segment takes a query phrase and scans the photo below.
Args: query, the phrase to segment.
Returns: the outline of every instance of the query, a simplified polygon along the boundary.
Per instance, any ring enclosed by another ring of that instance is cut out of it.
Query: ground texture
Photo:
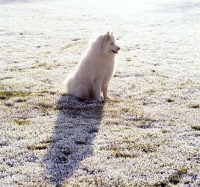
[[[194,0],[150,1],[88,0],[30,1],[0,0],[0,187],[31,186],[57,187],[120,186],[200,186],[200,21],[200,3]],[[108,94],[110,98],[103,104],[92,102],[81,102],[72,97],[62,94],[62,82],[69,73],[74,70],[91,37],[98,32],[106,33],[113,30],[121,50],[116,56],[116,67],[114,75],[111,81]]]

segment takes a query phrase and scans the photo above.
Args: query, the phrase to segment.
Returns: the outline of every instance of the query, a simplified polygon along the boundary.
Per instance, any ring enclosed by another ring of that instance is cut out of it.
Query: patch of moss
[[[114,156],[117,158],[121,157],[124,158],[132,158],[137,157],[133,154],[127,153],[119,151],[114,153],[116,154]]]
[[[129,112],[130,108],[128,107],[122,107],[120,111],[122,114]]]
[[[112,153],[110,154],[117,158],[123,157],[121,158],[133,158],[137,156],[131,153],[119,150],[117,147],[113,147],[107,148],[101,147],[100,150],[103,151],[108,151]]]
[[[77,144],[80,145],[86,145],[88,143],[84,140],[78,140],[74,142]]]
[[[191,104],[187,107],[192,108],[200,108],[200,104]]]
[[[45,68],[49,69],[52,67],[50,65],[45,62],[41,62],[38,60],[37,60],[33,63],[35,67],[31,67],[34,68]]]
[[[169,131],[165,129],[164,128],[161,132],[164,134],[169,132],[171,131]]]
[[[126,61],[130,62],[131,60],[131,58],[126,58]]]
[[[42,115],[46,115],[49,114],[50,110],[55,108],[54,107],[52,104],[44,103],[46,102],[41,102],[36,104],[35,103],[34,108],[41,111],[42,113]]]
[[[75,38],[71,39],[71,41],[78,41],[82,39],[80,38]]]
[[[45,93],[53,95],[57,94],[56,93],[55,91],[51,91],[45,90],[40,93]]]
[[[28,125],[30,122],[30,120],[15,120],[15,123],[21,126]]]
[[[183,175],[186,174],[188,173],[186,172],[188,172],[186,168],[183,168],[181,169],[173,174],[173,175],[169,177],[169,182],[173,184],[173,185],[177,185],[180,181]]]
[[[175,100],[171,98],[166,99],[167,102],[174,102]]]
[[[20,103],[20,102],[24,102],[28,99],[20,98],[18,98],[13,101]]]
[[[49,144],[55,142],[51,139],[46,139],[48,140],[45,140],[39,143],[45,144]]]
[[[1,80],[12,79],[13,77],[8,76],[6,77],[0,79]]]
[[[71,43],[65,46],[60,49],[62,51],[66,49],[74,46],[76,44],[73,43]]]
[[[12,97],[25,97],[29,95],[31,93],[26,92],[16,91],[1,91],[0,94],[0,98],[1,100],[10,99]]]
[[[118,69],[117,72],[116,70],[113,76],[114,77],[120,77],[121,73]]]
[[[89,131],[90,134],[96,133],[100,130],[97,128],[91,128]]]
[[[195,125],[191,127],[193,130],[197,130],[200,131],[200,125]]]
[[[53,105],[48,103],[42,102],[44,103],[41,102],[37,104],[39,105],[37,106],[44,108],[51,108],[52,106]]]
[[[26,147],[30,150],[43,150],[48,148],[48,144],[40,144],[38,145],[33,145]]]
[[[45,63],[41,63],[36,66],[38,67],[46,67],[47,65],[47,63],[43,62]]]
[[[153,185],[151,186],[156,187],[165,187],[169,184],[166,182],[160,182],[156,183]]]

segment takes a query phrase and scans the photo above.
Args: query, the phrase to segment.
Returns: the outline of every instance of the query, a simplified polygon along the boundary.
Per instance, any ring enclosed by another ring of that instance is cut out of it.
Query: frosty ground
[[[56,1],[0,0],[0,186],[4,187],[25,186],[108,186],[200,186],[200,31],[200,2],[193,0],[139,1],[99,0],[77,1],[62,0]],[[72,97],[62,94],[62,82],[69,73],[74,70],[91,37],[98,32],[105,33],[112,30],[117,38],[116,43],[122,48],[116,58],[116,69],[108,91],[109,100],[102,104],[93,102],[83,103]]]

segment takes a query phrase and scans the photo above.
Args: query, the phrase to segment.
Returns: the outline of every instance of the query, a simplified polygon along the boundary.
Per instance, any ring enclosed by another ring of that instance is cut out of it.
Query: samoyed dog
[[[67,94],[72,95],[82,100],[87,99],[92,99],[97,101],[101,101],[101,92],[103,92],[103,97],[105,101],[107,98],[107,92],[109,83],[111,78],[113,74],[114,66],[114,62],[115,54],[121,49],[115,43],[115,38],[112,33],[107,32],[106,34],[100,35],[93,40],[90,44],[78,65],[76,71],[65,80],[65,90]]]

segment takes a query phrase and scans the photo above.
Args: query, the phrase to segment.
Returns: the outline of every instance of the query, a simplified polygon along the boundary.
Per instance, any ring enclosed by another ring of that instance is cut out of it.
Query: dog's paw
[[[110,97],[106,97],[106,98],[103,99],[105,100],[110,100]]]

